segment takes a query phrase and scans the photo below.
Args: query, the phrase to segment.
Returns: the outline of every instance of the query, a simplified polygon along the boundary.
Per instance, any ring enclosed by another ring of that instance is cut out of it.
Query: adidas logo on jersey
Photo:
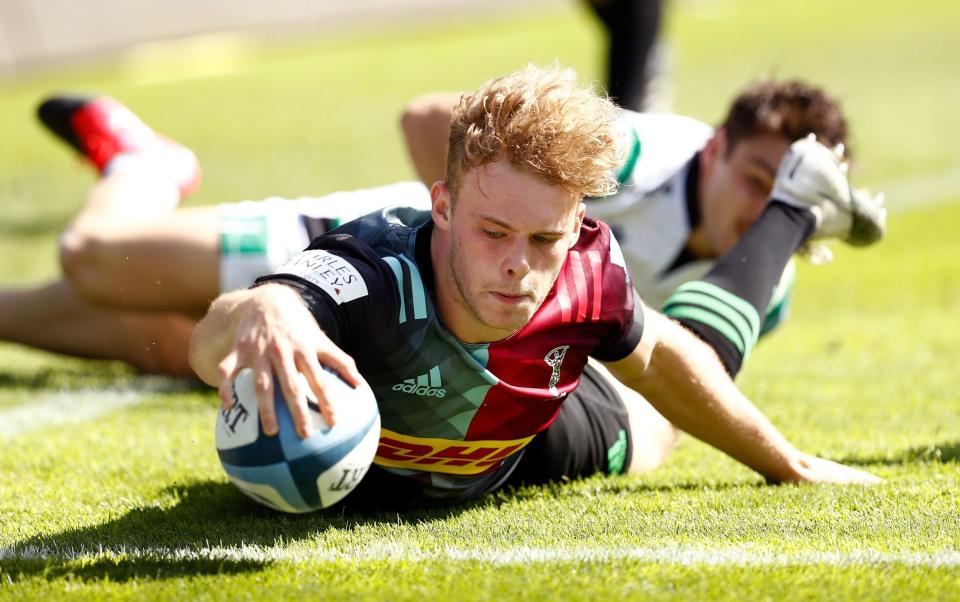
[[[422,397],[432,397],[443,398],[446,394],[446,390],[442,388],[439,367],[435,365],[427,374],[423,374],[414,379],[405,379],[404,382],[395,384],[392,388],[392,390]]]

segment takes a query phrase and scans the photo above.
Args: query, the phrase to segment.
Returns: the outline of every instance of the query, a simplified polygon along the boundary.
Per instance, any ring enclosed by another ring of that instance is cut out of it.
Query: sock
[[[181,193],[181,198],[194,189],[199,182],[199,171],[196,159],[192,151],[183,147],[172,145],[168,146],[164,145],[149,149],[131,152],[118,153],[105,165],[102,173],[104,177],[119,173],[135,171],[146,176],[169,181],[176,184]]]
[[[816,223],[815,216],[809,211],[772,200],[755,224],[747,231],[730,251],[719,259],[711,270],[701,279],[682,284],[666,301],[663,310],[666,315],[680,322],[714,348],[731,377],[736,375],[759,338],[767,307],[788,261],[812,233]]]

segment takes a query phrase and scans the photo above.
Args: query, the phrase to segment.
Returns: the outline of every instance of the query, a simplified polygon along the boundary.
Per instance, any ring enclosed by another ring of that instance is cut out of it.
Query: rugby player
[[[516,481],[530,482],[647,470],[672,442],[659,436],[674,425],[731,455],[773,481],[877,483],[875,475],[797,451],[736,388],[714,349],[680,325],[643,304],[633,288],[615,237],[604,223],[585,216],[584,197],[606,195],[614,189],[612,170],[623,160],[613,104],[578,86],[571,71],[530,68],[490,82],[463,98],[452,115],[445,178],[431,185],[431,210],[388,209],[370,214],[315,239],[307,250],[250,289],[220,295],[198,325],[191,342],[191,362],[200,378],[218,388],[224,407],[232,406],[231,381],[244,367],[253,369],[263,431],[277,433],[272,403],[275,374],[302,437],[310,434],[306,396],[314,396],[326,421],[335,422],[335,400],[326,399],[319,374],[325,365],[353,384],[365,378],[377,396],[383,427],[375,464],[353,496],[418,505],[470,499]],[[795,142],[774,179],[772,199],[757,222],[698,285],[713,292],[731,283],[727,296],[754,330],[784,264],[811,235],[832,234],[849,227],[852,198],[840,158],[813,138]],[[767,285],[739,288],[735,276],[743,260],[759,266]],[[410,380],[443,389],[443,396],[395,386]]]

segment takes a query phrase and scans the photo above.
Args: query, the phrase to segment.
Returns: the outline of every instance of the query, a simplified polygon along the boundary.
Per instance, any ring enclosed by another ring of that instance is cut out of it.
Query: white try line
[[[41,392],[37,395],[31,395],[29,400],[23,404],[0,410],[0,442],[9,439],[53,426],[57,426],[88,421],[119,410],[140,404],[151,396],[158,393],[182,390],[182,386],[176,386],[176,381],[157,377],[145,377],[137,380],[134,387],[97,389],[65,390],[50,392]]]
[[[173,562],[210,561],[272,563],[276,562],[303,563],[382,561],[399,562],[481,562],[500,565],[524,565],[538,563],[603,563],[630,560],[649,563],[689,566],[738,566],[753,567],[897,565],[928,568],[947,568],[960,566],[960,550],[883,552],[875,550],[783,552],[757,547],[748,546],[711,549],[687,546],[661,547],[561,548],[514,547],[489,550],[449,547],[427,550],[400,544],[386,543],[344,550],[322,549],[286,549],[260,546],[163,548],[86,546],[82,547],[50,547],[36,546],[0,548],[0,560],[26,560],[61,561],[107,559],[116,560],[156,560]]]
[[[960,201],[960,167],[955,167],[943,171],[896,179],[876,187],[866,186],[877,192],[885,193],[888,208],[894,212],[906,212],[916,208],[939,205],[944,203]]]

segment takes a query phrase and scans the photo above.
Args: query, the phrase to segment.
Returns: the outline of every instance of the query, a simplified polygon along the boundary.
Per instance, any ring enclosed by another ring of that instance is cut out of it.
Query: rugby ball
[[[244,369],[233,382],[234,405],[228,410],[220,409],[215,428],[215,441],[219,459],[230,480],[245,494],[260,503],[276,510],[292,513],[304,513],[329,507],[341,500],[357,486],[371,465],[377,449],[380,430],[380,418],[374,394],[365,382],[355,390],[332,371],[324,370],[325,384],[337,418],[335,426],[329,427],[320,415],[316,402],[307,396],[315,433],[304,439],[299,438],[279,384],[275,380],[274,399],[279,430],[276,436],[266,436],[261,427],[252,369]]]

